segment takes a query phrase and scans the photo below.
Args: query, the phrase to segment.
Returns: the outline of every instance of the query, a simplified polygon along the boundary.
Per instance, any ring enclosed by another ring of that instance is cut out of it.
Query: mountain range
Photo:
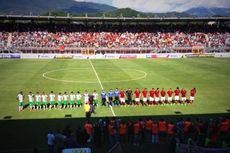
[[[94,13],[112,11],[118,9],[116,8],[108,5],[96,3],[88,2],[80,2],[73,0],[0,0],[0,14],[5,14],[24,15],[28,15],[32,14],[35,15],[39,15],[48,12],[59,11],[63,11],[75,14],[80,13]]]
[[[230,16],[230,8],[220,8],[216,7],[210,8],[200,7],[196,7],[198,8],[192,8],[184,12],[193,16],[203,17],[206,16]]]
[[[202,7],[192,8],[183,12],[177,12],[155,13],[151,13],[141,12],[128,8],[119,9],[115,7],[109,5],[89,2],[80,2],[73,0],[0,0],[0,14],[23,15],[39,15],[50,14],[47,12],[55,12],[52,14],[58,14],[57,12],[61,12],[60,14],[64,14],[69,13],[77,16],[82,15],[86,13],[93,16],[102,16],[102,15],[114,17],[120,16],[129,17],[137,16],[142,17],[177,17],[196,16],[200,17],[209,16],[230,16],[230,8],[206,8]]]

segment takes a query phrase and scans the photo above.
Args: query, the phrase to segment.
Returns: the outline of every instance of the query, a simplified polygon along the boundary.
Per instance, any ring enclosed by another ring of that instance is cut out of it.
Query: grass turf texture
[[[91,60],[92,63],[101,81],[103,87],[108,91],[109,89],[122,88],[126,89],[129,87],[134,90],[137,86],[141,89],[145,87],[149,88],[156,87],[168,89],[171,86],[174,90],[177,86],[185,88],[189,91],[193,87],[197,87],[197,92],[196,100],[193,105],[183,106],[179,105],[169,106],[141,107],[113,107],[116,116],[134,116],[157,115],[172,115],[179,111],[183,114],[199,114],[226,113],[226,110],[230,109],[230,104],[228,100],[230,96],[229,92],[230,88],[230,68],[230,59],[202,58],[195,59],[158,59],[150,60],[146,59],[128,60]],[[83,108],[75,110],[65,109],[67,110],[43,110],[30,112],[28,107],[24,112],[18,112],[18,103],[15,97],[19,91],[23,91],[26,95],[26,102],[28,102],[27,95],[29,91],[36,92],[40,92],[44,91],[48,94],[52,89],[55,93],[67,91],[68,93],[80,90],[82,94],[86,88],[91,94],[95,88],[100,94],[101,87],[91,66],[89,60],[0,60],[0,110],[0,118],[10,116],[14,119],[27,119],[50,118],[63,118],[67,113],[75,117],[84,117],[84,113]],[[111,110],[106,107],[98,107],[97,113],[94,117],[112,116]],[[47,77],[55,78],[62,81],[49,80],[42,76],[45,72]],[[65,81],[75,81],[73,82],[62,82]],[[143,76],[147,73],[146,77]],[[139,78],[139,80],[134,80]]]
[[[74,130],[85,122],[83,109],[73,110],[55,110],[45,111],[43,110],[30,112],[28,108],[22,112],[18,112],[18,103],[15,98],[18,92],[22,90],[27,94],[30,91],[44,91],[49,92],[52,90],[56,92],[75,91],[80,90],[81,94],[86,88],[91,94],[94,89],[101,91],[101,87],[97,80],[96,76],[88,60],[0,60],[0,119],[0,134],[3,139],[0,146],[0,152],[21,152],[26,153],[32,152],[33,147],[43,148],[47,149],[46,140],[47,129],[64,129],[65,125],[71,125],[72,129]],[[230,59],[220,59],[208,58],[200,59],[157,59],[149,60],[145,59],[135,60],[91,60],[104,88],[107,90],[116,88],[126,88],[130,87],[135,90],[136,86],[140,88],[163,87],[166,89],[170,87],[174,88],[177,86],[189,89],[196,86],[198,92],[195,103],[187,106],[165,106],[143,107],[137,107],[113,108],[116,115],[125,120],[130,118],[135,120],[142,116],[150,115],[159,118],[163,115],[166,120],[174,120],[178,117],[203,117],[208,118],[213,117],[226,116],[226,110],[230,109],[230,103],[227,101],[230,97],[229,92]],[[96,82],[94,83],[73,83],[61,82],[45,79],[42,75],[46,72],[61,69],[66,70],[49,73],[46,76],[64,80]],[[94,117],[112,116],[112,112],[108,107],[96,109],[97,113]],[[143,146],[139,152],[148,152],[152,150],[161,150],[152,145],[150,146]],[[109,147],[106,145],[100,149],[93,150],[93,152],[100,153],[108,151]],[[143,71],[147,73],[146,77],[139,80],[127,81],[119,82],[119,80],[135,79],[139,77],[143,77],[144,73],[139,71]],[[125,146],[126,152],[134,152],[132,144],[131,146]],[[71,115],[75,118],[64,118],[65,115]],[[172,116],[176,112],[181,112],[182,114]]]

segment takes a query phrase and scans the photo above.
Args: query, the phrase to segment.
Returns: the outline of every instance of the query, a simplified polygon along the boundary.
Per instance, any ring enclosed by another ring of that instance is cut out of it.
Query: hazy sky
[[[102,3],[111,5],[116,7],[121,8],[129,7],[135,9],[139,11],[148,12],[161,12],[178,11],[180,12],[186,10],[190,8],[197,7],[230,7],[230,0],[75,0],[78,1],[89,1],[98,3]]]

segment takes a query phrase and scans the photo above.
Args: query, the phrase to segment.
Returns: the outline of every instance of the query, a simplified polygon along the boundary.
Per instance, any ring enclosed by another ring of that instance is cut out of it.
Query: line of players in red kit
[[[187,94],[187,90],[183,88],[181,89],[180,90],[178,86],[174,91],[170,88],[170,89],[166,91],[163,87],[161,90],[158,88],[156,89],[152,88],[152,89],[148,91],[147,88],[145,88],[141,91],[140,89],[136,88],[136,89],[133,93],[131,89],[126,90],[128,91],[120,90],[120,104],[123,105],[127,104],[130,105],[141,105],[139,104],[146,105],[165,105],[172,104],[170,105],[179,104],[190,104],[194,102],[196,93],[196,88],[192,88],[190,91],[190,96],[188,99]],[[132,99],[133,95],[135,99],[133,101]]]

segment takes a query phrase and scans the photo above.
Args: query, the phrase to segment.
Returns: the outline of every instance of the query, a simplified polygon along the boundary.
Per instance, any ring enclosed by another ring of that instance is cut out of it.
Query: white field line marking
[[[117,116],[116,115],[114,111],[112,106],[110,106],[110,108],[112,112],[113,116]]]
[[[101,89],[104,89],[99,77],[98,76],[98,75],[90,59],[89,60],[90,64],[94,72],[99,83],[101,87]]]
[[[83,81],[79,80],[79,81],[74,80],[70,80],[58,79],[51,77],[47,76],[48,74],[59,71],[72,70],[72,69],[81,70],[86,70],[89,68],[66,68],[62,69],[59,69],[48,71],[42,74],[42,75],[45,79],[57,81],[61,82],[72,83],[83,83],[90,84],[97,83],[97,81]],[[126,82],[138,80],[145,78],[146,78],[147,74],[145,71],[143,71],[135,69],[122,69],[125,70],[131,70],[136,71],[145,75],[138,77],[130,79],[119,80],[115,81],[117,80],[113,81],[103,81],[103,83],[111,83],[122,82]],[[110,68],[104,68],[107,69],[112,69]]]
[[[45,79],[57,81],[69,83],[98,83],[95,81],[80,81],[70,80],[58,79],[50,77],[47,76],[47,74],[59,71],[72,70],[76,69],[77,70],[86,70],[90,68],[62,68],[64,69],[59,69],[48,71],[42,74],[42,75]]]
[[[100,85],[102,90],[104,89],[104,88],[97,73],[90,59],[89,60],[90,64],[95,74]],[[114,117],[115,116],[117,115],[115,114],[113,109],[111,105],[110,108]]]

